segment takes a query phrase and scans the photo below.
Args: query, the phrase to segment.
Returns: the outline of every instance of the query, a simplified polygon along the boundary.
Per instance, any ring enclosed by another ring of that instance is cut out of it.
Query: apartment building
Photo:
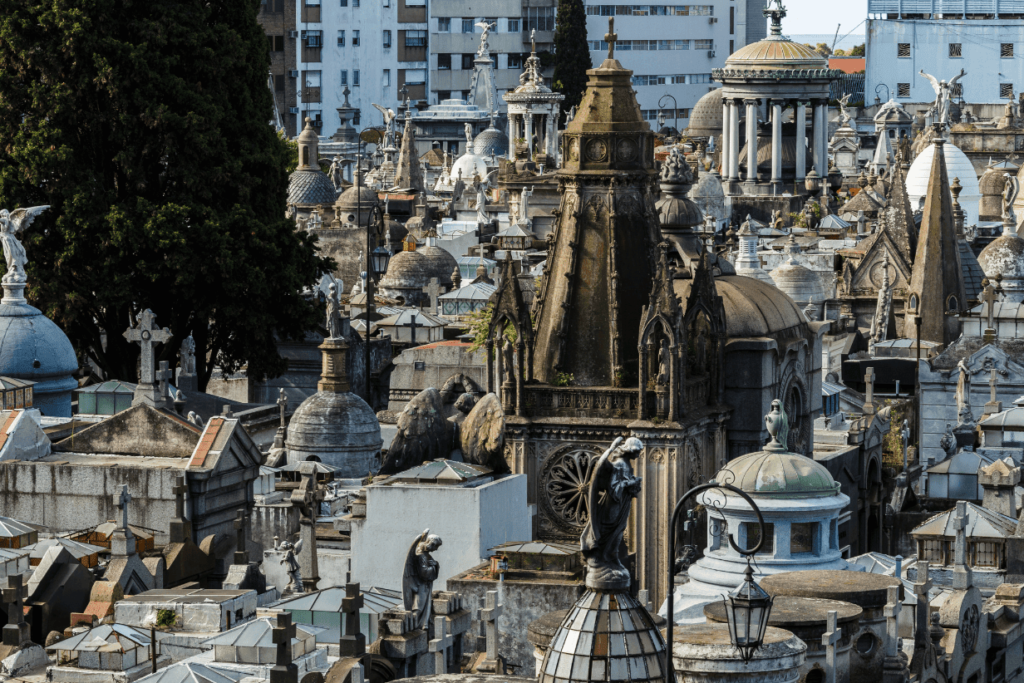
[[[597,66],[607,55],[607,43],[602,39],[608,28],[608,17],[614,17],[617,37],[614,56],[627,68],[633,70],[633,83],[643,115],[654,126],[660,109],[665,108],[666,124],[682,130],[687,126],[690,111],[701,97],[716,86],[711,77],[712,69],[723,67],[726,59],[731,53],[747,44],[763,39],[767,36],[766,21],[762,14],[764,0],[693,0],[702,4],[680,5],[650,5],[604,4],[610,0],[587,0],[588,33],[592,62]]]
[[[556,9],[556,0],[478,0],[470,5],[462,0],[430,0],[429,103],[434,104],[447,99],[469,99],[475,56],[480,44],[482,29],[477,23],[495,24],[488,34],[489,53],[494,61],[494,77],[497,94],[497,110],[505,113],[506,107],[502,94],[519,86],[519,78],[531,48],[531,31],[535,37],[538,53],[552,51]]]
[[[965,69],[967,76],[954,85],[953,96],[973,104],[993,104],[1014,100],[1024,87],[1024,0],[973,0],[969,3],[934,0],[868,0],[865,94],[869,101],[877,95],[883,102],[892,97],[904,105],[913,104],[927,105],[935,101],[935,93],[930,83],[920,72],[948,81]]]
[[[349,104],[356,109],[354,124],[357,128],[383,124],[381,114],[371,106],[374,102],[396,110],[404,85],[412,101],[426,100],[428,77],[427,0],[265,0],[258,17],[267,34],[278,106],[289,135],[296,136],[301,132],[305,117],[312,118],[321,135],[331,135],[340,125],[338,109],[345,101],[345,88],[349,90]]]

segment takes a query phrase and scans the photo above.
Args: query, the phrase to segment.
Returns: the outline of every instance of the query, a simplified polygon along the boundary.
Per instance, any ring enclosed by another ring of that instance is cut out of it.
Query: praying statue
[[[624,441],[621,436],[614,441],[609,449],[602,454],[593,467],[587,496],[589,517],[581,537],[581,550],[588,566],[586,584],[588,588],[603,590],[624,590],[630,587],[629,573],[619,560],[625,530],[629,517],[633,499],[640,493],[642,479],[634,476],[630,461],[638,457],[644,446],[638,438],[630,437]]]
[[[959,375],[955,397],[958,411],[958,425],[973,424],[973,418],[970,401],[971,379],[971,373],[962,358],[958,363],[957,368]]]
[[[329,338],[334,339],[342,337],[341,313],[341,309],[338,297],[338,289],[335,283],[329,284],[329,293],[327,298],[326,323]]]
[[[180,359],[181,375],[195,375],[195,354],[196,348],[194,339],[191,333],[182,341],[179,353]]]
[[[414,612],[416,628],[425,628],[429,622],[431,609],[433,582],[438,578],[439,568],[437,561],[432,558],[431,553],[437,550],[442,544],[440,537],[429,533],[429,529],[425,529],[415,540],[408,551],[403,575],[403,597],[405,610]]]
[[[656,380],[656,384],[660,386],[668,385],[669,379],[669,350],[667,338],[662,337],[658,355],[658,374]]]
[[[8,269],[6,274],[2,277],[3,282],[18,282],[23,283],[27,280],[24,267],[27,262],[27,257],[23,246],[16,235],[31,225],[35,218],[48,209],[49,205],[26,208],[19,208],[9,213],[7,209],[0,209],[0,239]]]

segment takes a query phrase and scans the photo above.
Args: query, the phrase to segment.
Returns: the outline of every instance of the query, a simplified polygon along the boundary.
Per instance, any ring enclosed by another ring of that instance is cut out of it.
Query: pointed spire
[[[418,162],[415,134],[415,126],[407,110],[405,118],[405,123],[396,173],[395,188],[410,189],[415,193],[426,191],[421,167]]]
[[[909,313],[921,318],[920,334],[922,339],[947,345],[960,335],[960,322],[957,314],[965,310],[967,304],[944,152],[944,141],[937,129],[934,141],[935,148],[910,286]]]

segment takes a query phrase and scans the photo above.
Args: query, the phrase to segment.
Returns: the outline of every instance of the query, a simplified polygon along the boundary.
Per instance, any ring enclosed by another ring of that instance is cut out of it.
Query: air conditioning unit
[[[716,54],[715,50],[708,50],[708,52],[707,54],[709,58],[713,58],[717,55]]]
[[[300,110],[299,109],[298,107],[290,107],[289,109],[289,113],[292,114],[298,114]]]
[[[714,24],[718,23],[718,18],[716,17],[709,17],[709,24]]]
[[[288,75],[292,78],[296,78],[300,75],[299,74],[298,70],[290,70]]]
[[[288,35],[290,38],[294,38],[298,37],[298,30],[289,30]]]

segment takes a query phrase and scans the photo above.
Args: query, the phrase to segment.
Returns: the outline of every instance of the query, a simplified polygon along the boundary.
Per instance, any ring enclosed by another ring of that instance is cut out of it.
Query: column
[[[771,181],[773,185],[781,183],[782,161],[782,100],[771,100],[772,112],[772,162]]]
[[[812,101],[813,110],[812,133],[812,140],[813,168],[820,176],[820,166],[822,154],[821,141],[821,119],[822,121],[820,102],[819,100]]]
[[[757,183],[757,132],[758,100],[754,99],[746,99],[744,102],[746,106],[746,130],[747,152],[747,183]]]
[[[507,155],[509,161],[514,161],[515,157],[515,146],[514,142],[515,138],[514,133],[514,119],[515,115],[509,112],[508,119],[508,134],[509,146]]]
[[[795,177],[798,182],[803,181],[806,175],[806,103],[802,101],[798,101],[796,105],[796,173]]]
[[[828,140],[828,100],[819,100],[818,105],[820,120],[820,135],[819,139],[820,153],[817,164],[817,171],[819,175],[823,180],[827,177],[828,167],[828,158],[827,154]]]
[[[531,111],[527,111],[524,117],[525,123],[525,133],[524,137],[527,147],[528,152],[527,159],[533,161],[533,147],[532,143],[533,129],[533,116]]]
[[[721,141],[720,157],[721,163],[721,174],[723,179],[729,179],[730,142],[729,124],[730,118],[730,110],[729,101],[723,99],[723,121]]]
[[[739,100],[730,100],[729,123],[729,135],[730,139],[729,146],[729,180],[736,181],[739,179],[739,168],[738,164],[739,150]]]

